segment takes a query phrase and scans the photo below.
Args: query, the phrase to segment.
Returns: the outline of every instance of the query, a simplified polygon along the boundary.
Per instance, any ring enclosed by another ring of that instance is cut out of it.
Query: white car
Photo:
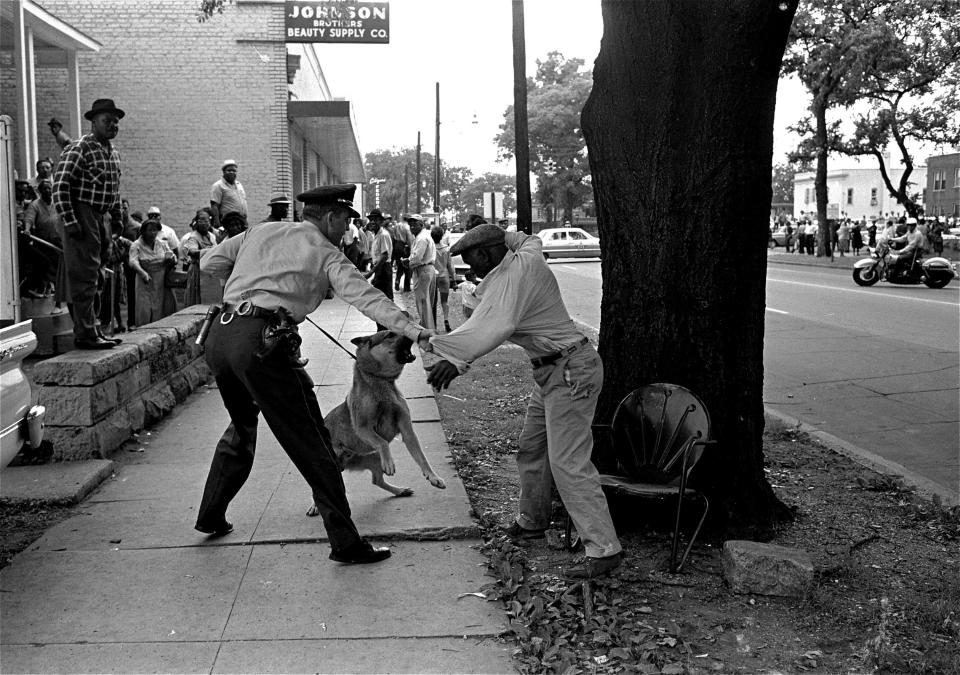
[[[579,258],[600,257],[601,253],[600,246],[600,240],[579,228],[566,227],[568,228],[551,228],[542,230],[537,234],[543,242],[543,254],[545,258]]]
[[[451,258],[455,273],[455,278],[454,283],[458,284],[465,281],[465,275],[470,271],[470,267],[463,261],[462,256],[458,255]],[[448,232],[447,235],[450,247],[452,247],[458,240],[464,236],[465,232]]]

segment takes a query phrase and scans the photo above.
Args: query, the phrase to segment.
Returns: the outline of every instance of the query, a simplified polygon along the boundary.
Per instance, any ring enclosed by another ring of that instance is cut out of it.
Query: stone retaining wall
[[[40,386],[39,402],[46,407],[45,439],[52,442],[54,461],[106,458],[136,432],[155,423],[168,414],[194,390],[210,379],[210,372],[202,356],[203,350],[194,343],[206,310],[206,306],[196,305],[122,335],[123,343],[110,350],[94,351],[77,350],[38,363],[33,372],[33,381]]]

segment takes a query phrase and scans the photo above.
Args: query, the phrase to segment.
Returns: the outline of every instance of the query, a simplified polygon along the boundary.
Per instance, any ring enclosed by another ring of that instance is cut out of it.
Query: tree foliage
[[[592,73],[585,69],[583,59],[565,59],[561,53],[555,51],[549,53],[544,61],[538,60],[535,77],[527,78],[528,100],[528,124],[530,148],[530,166],[537,179],[536,197],[542,206],[549,207],[560,205],[565,213],[565,219],[571,219],[573,209],[587,201],[591,195],[590,172],[585,143],[580,125],[580,114],[592,87]],[[512,104],[504,112],[504,121],[496,138],[500,158],[512,158],[515,146],[514,111]]]
[[[498,173],[488,172],[480,176],[472,179],[463,190],[461,198],[463,209],[461,213],[461,221],[470,213],[482,213],[482,198],[484,192],[500,192],[504,194],[504,205],[508,212],[516,210],[516,182],[514,176]]]
[[[960,139],[960,101],[958,87],[958,56],[960,52],[960,4],[953,0],[818,0],[799,9],[791,34],[792,43],[784,63],[785,72],[796,73],[811,94],[811,116],[794,129],[803,137],[794,158],[817,159],[816,193],[819,220],[826,221],[826,164],[829,151],[875,157],[888,192],[913,216],[920,211],[909,182],[915,165],[910,146],[917,142],[956,145]],[[885,156],[891,144],[896,146],[903,169],[897,182],[893,182]],[[853,124],[853,131],[845,133],[839,119],[827,121],[827,110],[840,107]],[[860,102],[865,111],[850,107]]]
[[[381,209],[394,215],[415,211],[417,202],[416,159],[416,147],[408,147],[399,149],[379,150],[367,154],[365,158],[365,169],[371,183],[365,187],[366,203],[373,205],[376,201],[376,188],[373,181],[379,181],[380,200]],[[465,167],[451,166],[440,160],[441,179],[440,205],[433,205],[434,183],[434,156],[430,153],[421,151],[421,169],[420,192],[421,209],[441,211],[451,210],[459,213],[472,208],[472,202],[466,202],[464,192],[473,180],[472,171]]]

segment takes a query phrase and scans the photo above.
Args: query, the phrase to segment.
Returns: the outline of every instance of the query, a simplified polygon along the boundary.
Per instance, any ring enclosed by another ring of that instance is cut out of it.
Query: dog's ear
[[[380,331],[370,336],[369,337],[370,346],[375,347],[383,342],[391,335],[390,331],[383,330],[385,331]]]
[[[370,341],[371,336],[360,336],[352,339],[351,342],[354,345],[358,347]]]

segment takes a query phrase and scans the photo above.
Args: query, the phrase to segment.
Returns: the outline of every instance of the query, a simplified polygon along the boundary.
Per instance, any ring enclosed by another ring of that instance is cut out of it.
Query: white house
[[[828,189],[828,212],[855,219],[906,215],[906,211],[889,193],[882,178],[877,161],[871,157],[858,162],[853,158],[837,158],[828,163],[827,185]],[[803,213],[816,212],[816,199],[814,183],[815,172],[803,172],[794,175],[794,216],[798,217]],[[919,194],[919,202],[923,205],[927,182],[927,166],[915,165],[909,179],[909,192]],[[889,156],[885,162],[892,183],[897,186],[904,170],[899,166],[890,166]]]

